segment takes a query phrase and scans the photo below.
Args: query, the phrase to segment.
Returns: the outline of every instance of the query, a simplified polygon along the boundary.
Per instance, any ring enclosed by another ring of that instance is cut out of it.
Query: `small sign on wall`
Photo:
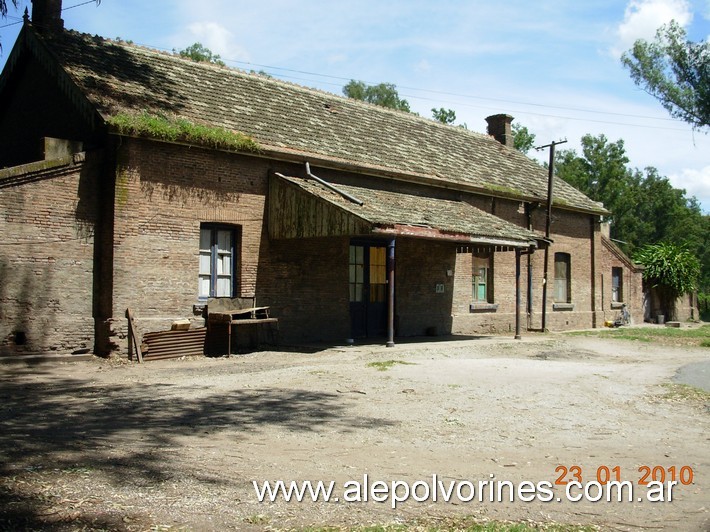
[[[445,290],[444,289],[445,285],[443,283],[439,283],[435,285],[435,292],[438,293],[444,293]]]

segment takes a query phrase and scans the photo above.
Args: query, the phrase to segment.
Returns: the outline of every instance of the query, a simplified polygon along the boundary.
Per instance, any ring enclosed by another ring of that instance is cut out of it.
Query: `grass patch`
[[[367,363],[367,367],[371,367],[376,369],[379,371],[387,371],[395,365],[417,365],[414,363],[405,361],[397,360],[386,360],[388,361],[374,362]]]
[[[686,384],[667,383],[662,385],[666,390],[663,398],[668,400],[695,403],[701,403],[710,402],[710,393],[702,389]]]
[[[124,135],[153,138],[158,140],[189,143],[219,149],[234,151],[250,151],[255,152],[259,149],[257,144],[250,136],[220,128],[197,124],[181,118],[170,118],[145,112],[139,114],[119,113],[109,118],[107,122],[115,132]]]
[[[261,514],[256,514],[247,517],[243,520],[247,523],[255,525],[263,524],[267,524],[271,521],[269,517]]]
[[[609,338],[625,340],[632,340],[644,342],[657,342],[665,344],[680,344],[693,346],[710,347],[710,325],[702,325],[704,326],[691,328],[657,327],[629,328],[623,327],[616,329],[602,329],[590,331],[579,331],[564,333],[573,336],[595,336],[601,338]]]

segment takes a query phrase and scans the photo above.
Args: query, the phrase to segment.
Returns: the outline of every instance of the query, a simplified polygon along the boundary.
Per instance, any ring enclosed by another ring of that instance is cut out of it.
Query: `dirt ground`
[[[485,520],[575,523],[615,530],[710,530],[710,404],[671,384],[680,367],[708,360],[710,349],[549,334],[522,339],[477,338],[402,343],[393,348],[378,346],[335,347],[296,352],[263,352],[226,358],[199,358],[131,364],[96,359],[84,362],[0,365],[0,528],[144,530],[251,530],[300,528],[305,526],[436,523],[446,516],[473,516]],[[406,501],[393,510],[388,502],[258,502],[252,481],[333,480],[340,495],[350,480],[431,481],[434,474],[444,483],[482,480],[554,482],[564,470],[581,467],[583,481],[596,480],[599,468],[619,466],[621,479],[634,484],[634,502],[568,502],[562,485],[554,488],[560,502],[478,502]],[[642,466],[665,468],[666,472],[688,466],[695,473],[692,484],[675,486],[671,503],[638,502]],[[395,360],[407,363],[385,365],[384,371],[367,364]]]

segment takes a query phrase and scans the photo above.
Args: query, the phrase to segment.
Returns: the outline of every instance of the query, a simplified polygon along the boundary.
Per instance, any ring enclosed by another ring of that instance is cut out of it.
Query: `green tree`
[[[221,59],[219,55],[215,54],[209,49],[204,46],[201,43],[197,42],[184,49],[177,52],[181,57],[190,59],[197,62],[206,62],[222,66],[226,65]],[[176,53],[174,49],[172,53]]]
[[[642,237],[636,238],[638,219],[634,213],[635,200],[634,196],[640,176],[626,167],[630,160],[626,156],[623,139],[612,143],[603,135],[597,137],[586,135],[581,139],[582,151],[581,157],[573,150],[562,150],[557,154],[556,165],[556,174],[594,200],[604,203],[605,207],[612,212],[611,219],[612,238],[627,241],[642,241]],[[630,252],[634,247],[632,243],[624,250]]]
[[[667,242],[644,245],[634,256],[634,260],[644,266],[643,277],[645,282],[657,291],[663,313],[671,319],[675,319],[675,301],[682,295],[697,290],[700,276],[700,262],[694,254],[682,246]]]
[[[622,55],[622,64],[630,70],[630,74],[635,83],[657,99],[671,115],[690,124],[695,128],[709,127],[710,121],[710,40],[695,43],[687,40],[685,30],[673,20],[670,23],[659,28],[653,42],[648,42],[642,39],[635,42],[632,49]]]
[[[8,12],[8,8],[7,1],[5,0],[0,0],[0,15],[4,18],[6,17]],[[18,5],[18,0],[11,0],[11,3],[16,9]]]
[[[381,83],[377,85],[368,85],[361,81],[351,80],[342,90],[344,95],[350,98],[368,102],[377,105],[393,109],[410,112],[410,107],[407,100],[400,98],[395,85],[390,83]]]
[[[577,154],[574,150],[561,150],[556,157],[556,174],[594,200],[602,202],[611,213],[608,219],[611,223],[611,235],[625,252],[631,256],[644,245],[667,241],[681,244],[700,261],[701,271],[698,283],[700,294],[710,294],[710,216],[704,215],[696,198],[687,198],[685,190],[673,187],[669,180],[651,166],[642,170],[630,168],[623,141],[610,142],[603,134],[597,137],[586,135],[582,138],[582,155]]]
[[[442,107],[438,109],[434,108],[431,109],[432,113],[432,117],[436,120],[444,124],[453,125],[456,119],[456,114],[454,110],[450,109],[446,109]]]
[[[512,127],[514,146],[515,149],[523,153],[527,154],[534,145],[536,136],[530,132],[526,126],[515,123]]]

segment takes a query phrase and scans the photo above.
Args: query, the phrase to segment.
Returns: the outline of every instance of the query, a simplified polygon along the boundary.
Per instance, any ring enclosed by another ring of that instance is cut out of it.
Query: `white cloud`
[[[618,56],[624,51],[629,49],[637,39],[643,39],[650,40],[654,38],[657,29],[662,25],[674,20],[682,26],[687,26],[692,20],[693,16],[691,6],[687,0],[631,0],[626,8],[624,18],[617,30],[617,41],[612,51],[613,55]]]
[[[235,36],[232,32],[220,24],[215,22],[196,22],[187,26],[187,36],[184,42],[199,42],[215,53],[226,59],[245,61],[249,59],[247,51],[237,43]]]
[[[671,175],[669,178],[674,187],[685,189],[688,197],[695,196],[701,203],[705,211],[710,212],[710,164],[700,169],[683,169],[680,174]]]
[[[422,73],[426,73],[430,71],[432,67],[430,63],[425,59],[423,59],[416,63],[414,68],[415,72]]]

